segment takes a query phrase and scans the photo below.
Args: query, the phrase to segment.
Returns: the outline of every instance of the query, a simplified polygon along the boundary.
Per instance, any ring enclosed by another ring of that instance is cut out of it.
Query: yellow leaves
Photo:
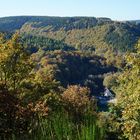
[[[140,136],[140,130],[139,132],[140,128],[139,130],[139,125],[137,121],[133,120],[128,120],[130,121],[125,121],[123,126],[124,126],[122,130],[126,133],[123,134],[130,140],[139,140]]]
[[[6,46],[3,44],[1,44],[0,47],[0,62],[5,61],[3,60],[7,59],[8,55],[8,52],[6,50]]]
[[[20,84],[21,80],[25,78],[30,73],[28,73],[31,69],[31,65],[29,63],[29,58],[27,54],[24,50],[22,45],[21,45],[19,41],[19,37],[18,33],[17,33],[12,36],[13,37],[7,40],[4,40],[2,44],[2,42],[0,42],[0,61],[1,77],[2,75],[1,79],[5,79],[5,83],[8,88],[13,89],[14,89],[21,85]]]
[[[139,122],[140,116],[140,56],[139,52],[135,53],[130,53],[126,55],[127,65],[126,69],[124,71],[119,77],[119,81],[120,85],[118,89],[118,95],[119,93],[118,100],[118,104],[123,111],[122,112],[122,121],[123,119],[122,125],[123,131],[125,136],[129,138],[131,140],[139,140],[140,136],[140,120]],[[139,43],[137,47],[137,51],[139,51],[140,45]]]
[[[8,61],[6,60],[9,59],[15,52],[15,50],[17,46],[14,46],[12,40],[11,38],[11,40],[3,41],[0,42],[0,62],[4,61]]]

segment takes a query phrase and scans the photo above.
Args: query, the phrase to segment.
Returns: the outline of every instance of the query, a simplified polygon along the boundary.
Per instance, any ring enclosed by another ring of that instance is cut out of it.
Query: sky
[[[106,17],[110,18],[114,20],[133,20],[140,19],[140,0],[0,0],[0,17],[10,16],[27,15],[32,15],[51,16],[82,16],[101,17]]]

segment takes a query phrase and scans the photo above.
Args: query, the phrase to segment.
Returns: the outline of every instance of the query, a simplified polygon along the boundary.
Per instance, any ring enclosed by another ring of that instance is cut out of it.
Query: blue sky
[[[0,17],[8,16],[25,15],[35,15],[54,16],[87,16],[104,17],[108,17],[113,19],[114,20],[125,20],[140,19],[140,0],[1,0],[0,3]]]

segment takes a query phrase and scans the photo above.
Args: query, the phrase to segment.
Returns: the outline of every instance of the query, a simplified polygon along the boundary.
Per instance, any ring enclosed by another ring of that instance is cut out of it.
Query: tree
[[[140,41],[139,41],[136,47],[137,48],[137,52],[135,53],[130,53],[126,55],[127,66],[124,71],[119,77],[119,87],[117,91],[118,105],[120,108],[122,115],[121,121],[122,127],[122,129],[126,138],[127,138],[130,140],[139,140],[140,138]]]
[[[4,35],[0,34],[0,130],[1,136],[0,134],[0,139],[10,139],[11,135],[23,133],[29,131],[31,125],[33,121],[34,113],[28,106],[23,105],[23,101],[18,97],[20,96],[14,94],[19,92],[21,88],[21,84],[22,80],[27,78],[28,77],[31,70],[31,66],[29,57],[24,48],[25,47],[20,44],[20,38],[18,34],[17,33],[12,36],[12,38],[8,40],[4,39]]]
[[[15,33],[12,37],[12,38],[8,40],[4,40],[4,36],[2,35],[1,34],[0,47],[0,71],[1,69],[0,75],[1,83],[9,89],[14,91],[19,87],[22,80],[26,78],[31,70],[30,60],[28,55],[25,50],[23,45],[20,42],[20,38],[18,33]]]

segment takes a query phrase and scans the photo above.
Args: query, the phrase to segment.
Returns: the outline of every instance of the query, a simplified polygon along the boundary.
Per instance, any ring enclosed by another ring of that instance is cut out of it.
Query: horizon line
[[[5,16],[0,16],[0,18],[4,18],[13,17],[32,17],[30,16],[34,17],[38,17],[36,16],[41,17],[55,17],[66,18],[79,17],[84,17],[97,18],[105,18],[115,21],[135,21],[140,20],[140,18],[138,19],[139,18],[135,19],[126,19],[122,20],[114,19],[109,17],[103,16],[98,17],[94,16],[88,16],[84,15],[86,16],[82,15],[84,16],[78,15],[74,16],[76,15],[72,16],[67,16],[53,15],[7,15]]]

